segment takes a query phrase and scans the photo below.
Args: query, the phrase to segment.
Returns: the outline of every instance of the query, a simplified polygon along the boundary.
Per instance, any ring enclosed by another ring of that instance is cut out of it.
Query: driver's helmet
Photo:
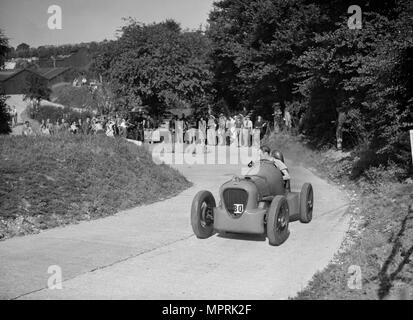
[[[281,160],[279,161],[285,162],[284,159],[284,157],[281,151],[277,150],[273,150],[271,153],[271,156],[276,159]]]

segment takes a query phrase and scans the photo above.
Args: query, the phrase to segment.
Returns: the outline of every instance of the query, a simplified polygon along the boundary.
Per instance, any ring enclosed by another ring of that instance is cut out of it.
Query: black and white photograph
[[[1,0],[0,5],[0,300],[124,300],[157,302],[149,312],[154,319],[185,319],[235,316],[247,319],[265,310],[275,312],[271,305],[285,299],[291,308],[301,300],[413,300],[413,0]]]

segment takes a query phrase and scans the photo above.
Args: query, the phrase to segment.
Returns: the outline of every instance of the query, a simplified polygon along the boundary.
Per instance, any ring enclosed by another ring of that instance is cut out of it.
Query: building
[[[73,79],[73,69],[69,68],[42,68],[40,69],[31,69],[9,70],[4,70],[0,71],[0,91],[1,93],[10,95],[15,94],[24,94],[26,90],[29,85],[31,77],[37,77],[41,81],[45,81],[50,88],[59,83],[67,82],[71,82]]]
[[[36,70],[39,74],[46,78],[49,87],[52,87],[57,84],[67,82],[72,82],[73,80],[73,69],[68,67],[64,68],[43,68]]]
[[[29,85],[30,77],[38,77],[40,81],[44,80],[46,79],[35,71],[30,69],[22,69],[20,70],[10,70],[0,71],[0,93],[10,95],[19,94],[23,94],[26,90]]]
[[[2,69],[7,70],[11,70],[15,69],[17,63],[15,62],[17,61],[13,61],[14,60],[10,61],[6,61],[4,64],[4,68]]]

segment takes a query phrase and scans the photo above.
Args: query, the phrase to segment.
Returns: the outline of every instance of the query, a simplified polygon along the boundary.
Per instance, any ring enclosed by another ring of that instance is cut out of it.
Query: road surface
[[[293,191],[299,190],[304,182],[312,182],[315,194],[314,215],[313,221],[307,225],[296,222],[290,224],[290,238],[280,247],[271,247],[264,237],[233,235],[216,236],[206,240],[199,240],[193,235],[190,223],[190,209],[193,196],[201,189],[211,190],[217,196],[219,186],[236,174],[240,174],[241,165],[220,165],[174,165],[195,185],[174,198],[121,212],[114,216],[98,220],[46,231],[40,234],[11,239],[0,243],[0,299],[7,299],[286,299],[294,296],[305,286],[315,273],[327,265],[339,248],[349,226],[349,217],[346,213],[347,200],[344,194],[336,187],[319,178],[303,167],[290,165]],[[48,269],[52,264],[61,267],[63,279],[62,289],[50,290],[47,286],[49,276]]]

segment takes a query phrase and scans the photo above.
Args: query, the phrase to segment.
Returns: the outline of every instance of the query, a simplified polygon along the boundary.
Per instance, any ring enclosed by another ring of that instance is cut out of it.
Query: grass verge
[[[276,135],[269,138],[267,143],[270,147],[282,150],[287,158],[303,165],[342,187],[343,191],[348,193],[351,200],[350,211],[352,222],[345,241],[331,263],[322,271],[316,274],[308,286],[294,299],[338,299],[342,300],[355,299],[413,299],[413,182],[410,178],[402,182],[398,181],[399,171],[394,167],[379,167],[368,170],[357,179],[350,179],[355,164],[358,159],[356,153],[343,153],[330,150],[316,151],[306,146],[305,142],[302,138],[283,135]]]
[[[122,139],[115,139],[104,136],[86,136],[63,135],[47,137],[42,136],[32,137],[10,136],[0,136],[0,238],[5,239],[20,235],[36,233],[42,230],[112,215],[121,210],[171,197],[187,188],[191,185],[180,173],[166,165],[155,165],[146,149],[134,145]]]

